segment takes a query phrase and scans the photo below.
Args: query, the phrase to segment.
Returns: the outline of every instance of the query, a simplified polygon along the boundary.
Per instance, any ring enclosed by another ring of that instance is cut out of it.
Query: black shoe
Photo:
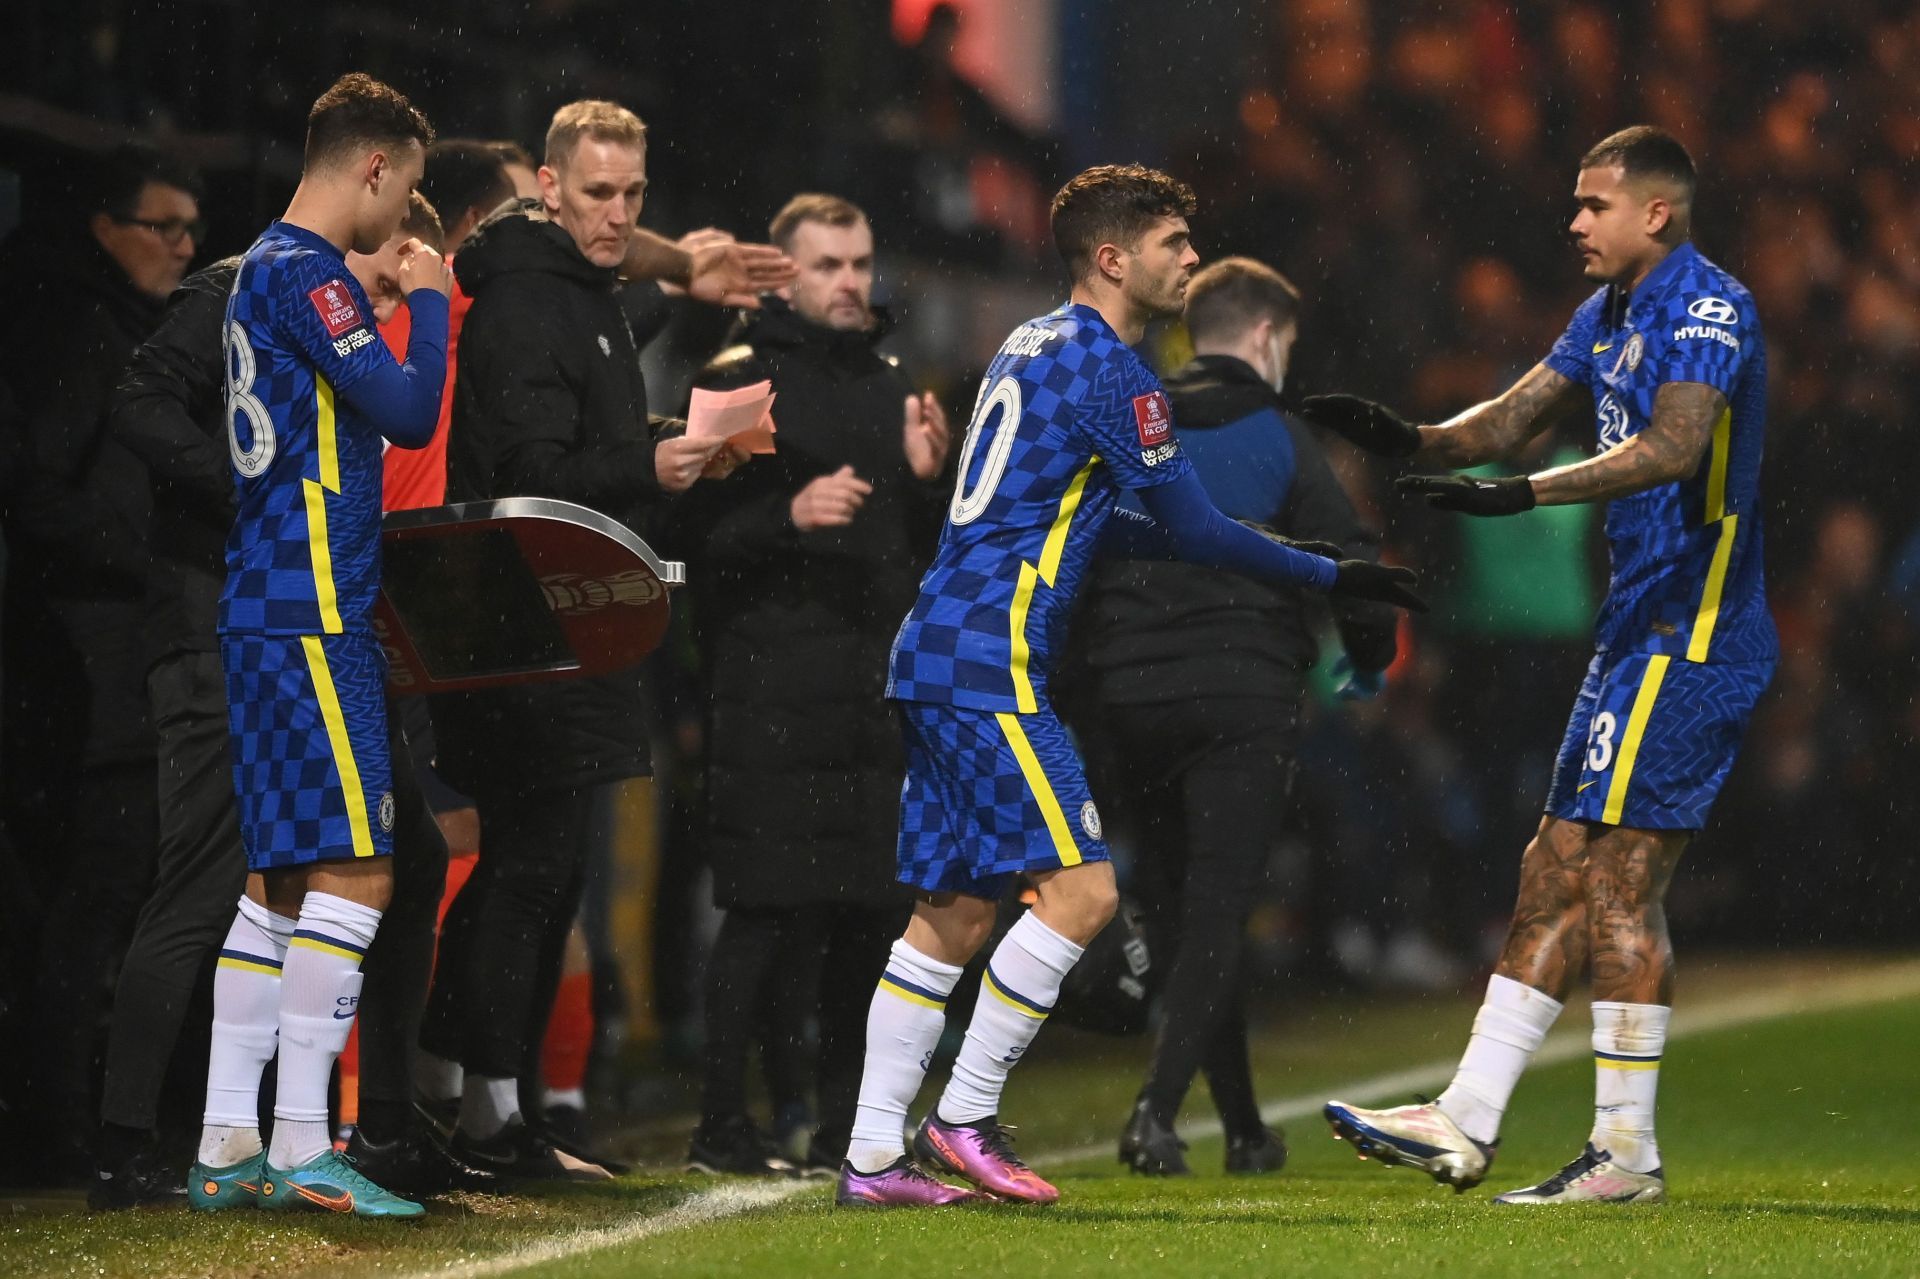
[[[157,1153],[143,1149],[112,1167],[100,1166],[87,1195],[88,1207],[95,1211],[117,1211],[148,1204],[184,1203],[187,1191],[185,1173],[180,1168],[167,1166]]]
[[[532,1125],[538,1136],[555,1149],[578,1160],[605,1168],[614,1175],[624,1175],[631,1170],[631,1165],[594,1149],[587,1138],[587,1125],[584,1112],[572,1107],[551,1108]],[[556,1112],[562,1114],[562,1122],[555,1123]]]
[[[1119,1161],[1128,1166],[1135,1172],[1153,1176],[1171,1176],[1188,1175],[1190,1171],[1183,1155],[1188,1145],[1169,1127],[1152,1114],[1147,1102],[1142,1100],[1137,1102],[1132,1115],[1120,1138]]]
[[[811,1140],[806,1149],[805,1158],[796,1166],[796,1175],[807,1180],[825,1180],[838,1178],[841,1164],[844,1160],[846,1145],[841,1142],[837,1154],[834,1148],[824,1145],[817,1140]]]
[[[558,1149],[517,1118],[492,1138],[476,1140],[457,1130],[451,1141],[451,1152],[465,1163],[507,1179],[576,1181],[580,1182],[609,1180],[613,1175],[607,1168]]]
[[[1288,1150],[1282,1133],[1276,1130],[1262,1127],[1256,1135],[1228,1136],[1225,1159],[1225,1171],[1230,1174],[1260,1174],[1278,1172],[1286,1165]]]
[[[792,1177],[796,1172],[794,1165],[780,1156],[770,1139],[747,1116],[735,1116],[725,1120],[702,1124],[693,1134],[687,1160],[687,1170],[712,1174],[730,1174],[769,1177]]]
[[[481,1193],[502,1193],[506,1189],[499,1174],[473,1165],[458,1157],[422,1124],[383,1144],[367,1139],[364,1129],[356,1128],[346,1147],[345,1156],[356,1168],[380,1186],[408,1199],[465,1191]]]
[[[430,1099],[416,1095],[413,1105],[416,1115],[445,1139],[450,1139],[457,1125],[461,1102],[459,1098],[443,1099]]]

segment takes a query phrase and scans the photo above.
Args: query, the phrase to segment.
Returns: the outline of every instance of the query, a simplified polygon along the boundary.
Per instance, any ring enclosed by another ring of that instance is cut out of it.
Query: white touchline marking
[[[819,1181],[729,1183],[697,1192],[669,1210],[620,1225],[581,1230],[528,1243],[496,1256],[460,1261],[407,1275],[402,1279],[484,1279],[734,1217],[823,1187]],[[1676,1007],[1669,1040],[1738,1027],[1803,1012],[1829,1011],[1920,995],[1920,961],[1910,961],[1839,979],[1814,979],[1702,1005]],[[1450,1077],[1457,1059],[1446,1058],[1340,1085],[1335,1091],[1361,1102],[1429,1087]],[[1584,1058],[1592,1051],[1588,1035],[1563,1030],[1550,1036],[1533,1059],[1533,1065],[1553,1065]],[[1318,1114],[1330,1094],[1322,1091],[1270,1103],[1262,1108],[1263,1119],[1273,1124]],[[1056,1166],[1112,1155],[1115,1143],[1108,1141],[1039,1155],[1032,1162],[1038,1166]],[[1217,1120],[1182,1126],[1181,1135],[1198,1140],[1222,1134]]]
[[[1800,1013],[1828,1011],[1920,995],[1920,961],[1909,961],[1853,976],[1827,980],[1814,979],[1694,1006],[1676,1003],[1668,1040],[1717,1031]],[[1457,1055],[1336,1086],[1331,1091],[1300,1095],[1262,1106],[1263,1121],[1280,1123],[1317,1115],[1332,1096],[1360,1102],[1392,1097],[1446,1083],[1457,1066]],[[1567,1029],[1550,1035],[1529,1065],[1554,1065],[1586,1058],[1592,1051],[1590,1034]],[[1031,1161],[1037,1166],[1055,1166],[1113,1155],[1117,1145],[1112,1140],[1040,1155]],[[1218,1119],[1181,1125],[1179,1133],[1189,1140],[1221,1136],[1223,1129]],[[1460,1043],[1464,1049],[1468,1027],[1463,1024]]]

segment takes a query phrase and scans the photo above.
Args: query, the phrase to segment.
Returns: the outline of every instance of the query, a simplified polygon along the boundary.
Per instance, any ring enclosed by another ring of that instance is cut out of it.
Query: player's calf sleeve
[[[1496,974],[1490,978],[1486,997],[1476,1017],[1470,1041],[1451,1084],[1438,1099],[1439,1106],[1469,1136],[1484,1143],[1497,1139],[1501,1119],[1522,1073],[1564,1006],[1536,989]]]
[[[903,1132],[909,1108],[923,1083],[928,1065],[943,1029],[947,1002],[963,970],[922,954],[902,939],[894,942],[887,967],[875,991],[868,1015],[865,1061],[847,1158],[858,1171],[877,1172],[904,1154]]]
[[[260,1153],[259,1094],[262,1072],[276,1052],[283,966],[296,921],[271,913],[266,907],[243,897],[219,954],[214,981],[214,1004],[204,1125],[198,1160],[212,1167],[226,1167]]]
[[[1596,1066],[1595,1123],[1590,1140],[1597,1149],[1609,1151],[1618,1165],[1634,1172],[1650,1172],[1662,1165],[1653,1127],[1658,1074],[1671,1013],[1668,1006],[1599,1001],[1592,1004],[1594,1026],[1592,1039]]]
[[[983,975],[981,993],[953,1074],[937,1108],[941,1119],[954,1123],[970,1123],[996,1114],[1007,1074],[1028,1048],[1056,1002],[1063,979],[1083,954],[1083,948],[1054,931],[1029,912],[1011,928],[992,956]]]
[[[333,1064],[347,1042],[358,1008],[361,981],[360,964],[378,929],[381,911],[325,893],[309,892],[305,898],[284,964],[279,1017],[279,1066],[273,1132],[267,1160],[274,1168],[293,1168],[323,1153],[332,1142],[328,1127],[328,1086]]]

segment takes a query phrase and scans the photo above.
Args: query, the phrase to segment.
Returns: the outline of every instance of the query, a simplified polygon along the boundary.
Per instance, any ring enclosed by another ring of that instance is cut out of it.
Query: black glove
[[[1410,588],[1419,584],[1419,575],[1413,570],[1405,567],[1381,565],[1370,561],[1349,559],[1338,562],[1338,577],[1328,594],[1383,602],[1418,613],[1428,612],[1427,602]]]
[[[1418,428],[1388,407],[1362,397],[1345,394],[1307,396],[1297,407],[1301,415],[1332,430],[1367,451],[1394,457],[1409,457],[1419,449],[1421,442]]]
[[[1343,548],[1328,542],[1293,539],[1281,534],[1270,526],[1261,522],[1249,520],[1236,520],[1241,524],[1273,542],[1302,552],[1336,560],[1342,559],[1345,554]]]
[[[1396,492],[1406,495],[1425,495],[1433,508],[1480,516],[1506,516],[1525,512],[1536,507],[1536,497],[1529,477],[1482,478],[1465,476],[1403,475],[1395,481]]]

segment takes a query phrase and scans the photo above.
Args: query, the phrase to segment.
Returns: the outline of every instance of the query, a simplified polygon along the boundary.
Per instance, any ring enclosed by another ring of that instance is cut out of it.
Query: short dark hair
[[[1302,294],[1282,273],[1252,258],[1236,256],[1210,263],[1191,278],[1186,295],[1185,322],[1195,343],[1232,339],[1267,318],[1282,330],[1298,321]]]
[[[418,190],[410,191],[408,209],[400,225],[399,232],[415,238],[436,249],[441,248],[445,235],[443,222],[432,202]]]
[[[198,200],[204,197],[204,185],[197,171],[175,157],[147,144],[129,143],[116,147],[101,161],[88,188],[88,212],[123,218],[133,216],[145,186],[157,184],[184,191]]]
[[[514,189],[504,161],[491,143],[473,139],[449,139],[436,142],[428,151],[420,187],[436,208],[457,221],[473,210],[483,216],[511,197]]]
[[[427,119],[402,93],[362,72],[344,74],[316,100],[309,114],[304,160],[308,172],[346,157],[352,151],[369,147],[392,146],[415,140],[424,148],[432,145],[436,134]]]
[[[814,222],[837,227],[850,227],[867,220],[864,211],[843,197],[820,193],[803,193],[793,197],[774,217],[769,224],[769,241],[784,251],[790,250],[794,235],[801,223]]]
[[[1616,132],[1593,146],[1580,160],[1580,169],[1618,166],[1628,178],[1655,176],[1667,178],[1680,184],[1690,196],[1696,188],[1697,174],[1693,160],[1685,147],[1673,134],[1657,126],[1635,125]]]
[[[1059,190],[1052,201],[1050,216],[1055,245],[1074,280],[1085,278],[1090,271],[1094,254],[1103,243],[1134,244],[1159,218],[1192,216],[1198,206],[1192,189],[1185,183],[1157,170],[1135,164],[1098,166],[1080,173]]]
[[[528,149],[520,144],[511,140],[495,140],[486,144],[499,158],[503,165],[524,167],[530,170],[536,170],[541,166]]]

